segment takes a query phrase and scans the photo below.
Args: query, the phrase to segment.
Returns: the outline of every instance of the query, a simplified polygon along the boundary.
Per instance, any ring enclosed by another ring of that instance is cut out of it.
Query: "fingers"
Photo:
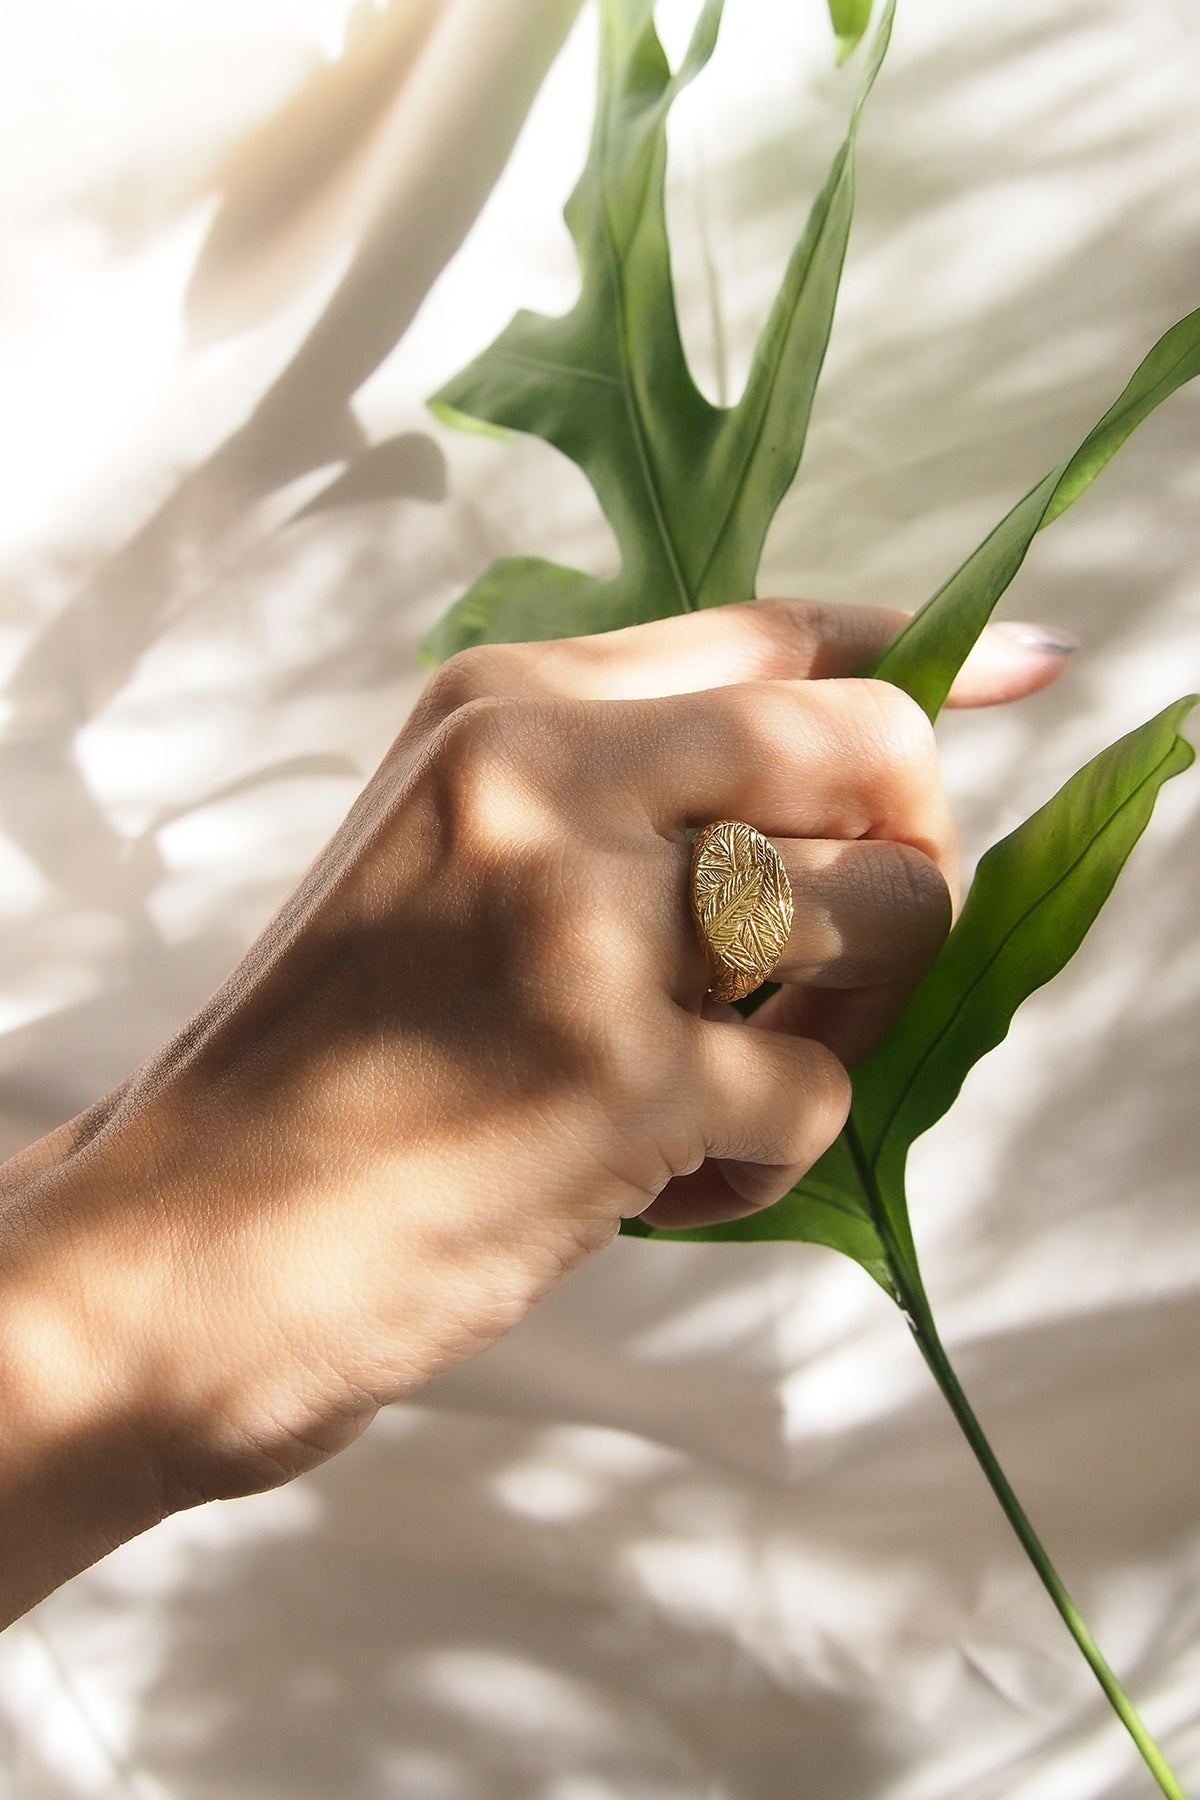
[[[892,608],[773,598],[736,603],[591,636],[511,645],[479,645],[450,658],[429,683],[417,713],[426,726],[468,700],[487,696],[598,699],[652,698],[749,681],[844,678],[858,674],[895,637],[911,615]],[[961,706],[993,704],[1042,688],[1060,674],[1075,639],[1042,625],[989,624],[955,684],[949,703]]]
[[[852,1068],[877,1048],[903,1010],[912,993],[915,982],[894,980],[882,984],[842,990],[784,985],[755,1011],[746,1022],[748,1029],[772,1034],[781,1033],[822,1043],[846,1068]]]
[[[818,1040],[850,1067],[879,1044],[941,948],[951,923],[952,903],[946,883],[936,864],[909,846],[885,841],[782,841],[774,843],[787,872],[793,896],[793,922],[787,945],[769,979],[783,986],[752,1015],[753,1027]],[[708,986],[711,974],[696,932],[678,933],[679,956],[673,993],[686,1005]]]
[[[642,1216],[660,1228],[692,1228],[744,1217],[776,1202],[795,1185],[839,1134],[849,1109],[850,1088],[845,1066],[873,1049],[892,1024],[943,941],[950,921],[950,896],[935,863],[903,844],[883,841],[777,843],[792,885],[795,907],[791,934],[773,977],[785,984],[745,1023],[731,1009],[706,1004],[697,1028],[699,1046],[697,1088],[706,1161],[694,1173],[672,1180]]]
[[[852,990],[894,983],[911,988],[936,956],[951,924],[951,902],[944,876],[932,860],[906,845],[880,840],[773,840],[792,888],[793,918],[788,941],[769,979],[773,982]],[[685,934],[677,981],[680,998],[708,985],[710,973],[697,932]]]
[[[936,862],[953,895],[957,893],[958,865],[953,821],[940,781],[932,726],[915,702],[884,681],[757,682],[621,706],[611,714],[609,779],[623,806],[640,798],[657,830],[667,835],[720,818],[741,818],[772,838],[884,838],[913,847]]]
[[[843,678],[857,673],[899,632],[908,615],[896,609],[770,598],[724,605],[580,639],[566,639],[524,649],[550,653],[546,677],[579,698],[637,698],[698,691],[702,688],[756,680]]]
[[[774,599],[729,604],[590,636],[510,645],[478,645],[447,660],[428,685],[420,707],[440,717],[456,706],[488,694],[515,697],[555,696],[591,700],[650,698],[753,680],[821,678],[853,675],[895,636],[908,615],[893,609]]]
[[[777,843],[792,889],[794,909],[790,936],[772,981],[838,989],[861,989],[894,983],[910,989],[930,965],[945,937],[951,921],[951,903],[946,883],[935,863],[905,844],[882,841],[826,842]]]
[[[642,1215],[648,1224],[671,1228],[694,1227],[744,1216],[778,1200],[833,1142],[844,1124],[850,1104],[850,1081],[839,1061],[820,1044],[766,1032],[751,1032],[740,1022],[696,1021],[696,1071],[694,1090],[700,1127],[709,1159],[695,1174],[673,1180]]]

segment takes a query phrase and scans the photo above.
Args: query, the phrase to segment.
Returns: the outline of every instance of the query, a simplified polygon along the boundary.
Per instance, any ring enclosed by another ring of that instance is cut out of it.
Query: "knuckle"
[[[745,603],[742,609],[747,620],[759,633],[768,664],[767,673],[792,674],[797,664],[807,668],[817,646],[831,630],[837,630],[831,615],[837,610],[815,602],[797,601],[779,597],[765,597]]]
[[[518,709],[496,696],[481,696],[462,702],[442,721],[431,749],[434,756],[445,767],[466,779],[473,778],[513,739],[514,716]]]
[[[808,684],[797,684],[761,677],[737,685],[715,690],[706,698],[717,709],[730,754],[758,753],[782,737],[785,741],[796,732],[797,700],[807,699],[802,688]]]
[[[804,1040],[799,1080],[804,1102],[796,1110],[795,1133],[795,1162],[811,1166],[837,1138],[849,1115],[852,1093],[850,1076],[839,1058],[823,1044],[813,1040]]]
[[[916,847],[902,842],[888,843],[885,865],[890,886],[890,898],[898,899],[904,911],[931,940],[940,942],[949,928],[952,916],[952,899],[946,878],[932,858]]]
[[[805,685],[757,675],[749,679],[677,697],[673,702],[688,725],[690,740],[713,765],[735,767],[758,764],[775,754],[778,744],[796,741],[798,688]]]
[[[520,707],[493,696],[466,701],[440,723],[429,745],[426,760],[426,776],[432,790],[432,810],[443,846],[455,854],[466,850],[472,857],[497,849],[521,835],[540,836],[540,814],[526,768]]]
[[[887,681],[869,678],[855,680],[854,686],[860,690],[859,706],[889,765],[905,773],[924,773],[936,763],[937,752],[933,724],[918,703],[904,691]]]
[[[592,1039],[610,1100],[623,1115],[644,1114],[649,1118],[671,1118],[680,1112],[682,1056],[686,1048],[681,1030],[657,1015],[657,1010],[630,1004],[630,996],[611,992],[606,1007],[594,1009]]]
[[[792,1122],[786,1152],[795,1165],[809,1168],[829,1147],[848,1118],[851,1099],[851,1081],[845,1067],[829,1048],[813,1039],[798,1039],[795,1060],[795,1088],[793,1092]]]
[[[760,1079],[765,1079],[766,1089],[761,1096],[765,1111],[760,1115],[758,1134],[771,1144],[770,1164],[802,1171],[811,1167],[836,1139],[848,1117],[851,1099],[850,1077],[840,1059],[820,1041],[781,1036]],[[759,1159],[762,1145],[750,1153]]]
[[[675,1176],[692,1172],[705,1160],[705,1136],[699,1084],[693,1072],[687,1031],[673,1030],[658,1008],[640,1005],[629,994],[611,994],[606,1022],[589,1035],[589,1090],[602,1121],[611,1164],[623,1170],[627,1181],[650,1197]]]
[[[510,647],[503,645],[480,644],[456,652],[441,665],[427,683],[420,698],[418,710],[423,724],[433,726],[475,701],[503,693],[507,679],[511,679],[513,656]]]

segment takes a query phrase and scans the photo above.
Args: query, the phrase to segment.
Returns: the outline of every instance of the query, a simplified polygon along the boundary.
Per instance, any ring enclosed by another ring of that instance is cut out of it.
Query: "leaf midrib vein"
[[[808,1183],[800,1182],[795,1189],[798,1196],[819,1202],[834,1209],[861,1225],[874,1228],[873,1220],[850,1202],[831,1192],[827,1193]]]
[[[668,528],[663,501],[658,489],[640,412],[633,389],[627,306],[623,277],[624,270],[618,249],[616,232],[610,209],[608,182],[609,112],[605,106],[603,117],[601,156],[601,212],[604,228],[604,242],[617,303],[618,321],[617,344],[622,374],[620,382],[639,463],[651,510],[684,611],[696,610],[695,601],[684,578],[681,564]],[[640,221],[649,183],[643,186],[635,213],[635,221]]]
[[[539,357],[506,349],[492,349],[491,356],[496,360],[535,370],[543,374],[567,375],[589,382],[618,389],[622,387],[621,381],[616,377],[601,371],[589,369],[547,357]]]

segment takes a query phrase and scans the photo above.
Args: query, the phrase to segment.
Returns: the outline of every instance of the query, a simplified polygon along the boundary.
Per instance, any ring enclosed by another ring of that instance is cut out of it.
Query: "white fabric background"
[[[353,59],[377,57],[381,20],[356,8],[342,98],[328,83],[346,1],[43,0],[4,21],[0,331],[6,727],[0,757],[3,1148],[10,1151],[103,1093],[208,994],[287,892],[381,755],[420,685],[414,642],[492,554],[528,550],[602,567],[613,550],[582,478],[542,445],[457,437],[428,420],[421,399],[522,305],[566,306],[573,268],[558,210],[584,153],[594,67],[591,13],[573,31],[481,216],[453,257],[575,7],[570,0],[431,0],[432,37],[374,114]],[[853,1267],[806,1247],[672,1247],[620,1242],[488,1357],[386,1416],[337,1463],[285,1491],[176,1518],[69,1585],[0,1639],[0,1795],[15,1800],[118,1794],[209,1800],[1141,1800],[1154,1790],[1038,1588],[889,1305]],[[894,47],[862,135],[860,213],[803,476],[772,537],[763,589],[915,604],[1098,416],[1157,334],[1200,300],[1200,15],[1189,0],[902,0]],[[1200,1786],[1200,1111],[1196,1104],[1198,779],[1173,784],[1104,918],[1068,973],[1032,1005],[914,1160],[914,1221],[945,1336],[1018,1489],[1113,1661],[1188,1780]],[[945,721],[946,769],[972,856],[1041,801],[1090,753],[1195,684],[1200,666],[1200,393],[1186,391],[1146,425],[1083,502],[1037,544],[1005,610],[1074,627],[1085,642],[1062,686],[1016,709]],[[677,114],[670,190],[686,329],[705,382],[718,381],[704,263],[708,236],[735,382],[848,104],[818,0],[729,0],[723,45]],[[226,224],[192,274],[223,189]],[[667,6],[674,43],[692,8]]]

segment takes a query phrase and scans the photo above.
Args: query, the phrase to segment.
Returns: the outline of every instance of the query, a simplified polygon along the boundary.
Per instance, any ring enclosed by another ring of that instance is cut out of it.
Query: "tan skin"
[[[626,1216],[677,1226],[738,1217],[777,1200],[839,1133],[850,1097],[846,1068],[878,1042],[944,938],[957,888],[956,841],[927,720],[888,684],[848,679],[900,626],[899,613],[769,600],[585,639],[469,651],[439,671],[357,803],[282,910],[212,1000],[113,1094],[6,1165],[0,1210],[0,1621],[14,1617],[71,1574],[175,1509],[284,1482],[348,1445],[380,1408],[491,1344],[616,1234]],[[688,828],[722,816],[745,819],[773,838],[792,880],[796,913],[775,996],[748,1022],[705,999],[708,971],[687,911]],[[1064,658],[991,632],[958,682],[960,705],[1010,699],[1052,681]]]

